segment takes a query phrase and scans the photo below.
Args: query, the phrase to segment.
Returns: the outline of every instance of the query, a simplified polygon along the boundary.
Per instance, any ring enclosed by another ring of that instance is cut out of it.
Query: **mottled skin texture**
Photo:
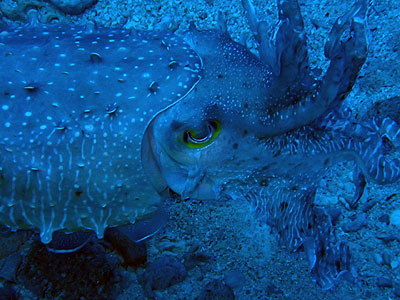
[[[198,31],[193,29],[184,36],[192,51],[181,40],[174,45],[183,50],[171,59],[170,52],[176,48],[163,44],[164,35],[146,33],[146,42],[133,41],[122,47],[130,33],[108,30],[98,31],[102,47],[91,48],[94,37],[70,28],[60,50],[54,51],[58,42],[53,31],[45,38],[39,29],[39,37],[29,40],[35,47],[21,48],[17,33],[9,32],[1,41],[2,68],[11,70],[2,74],[0,156],[1,193],[0,220],[13,228],[35,228],[41,231],[42,241],[49,242],[53,230],[63,229],[69,231],[92,228],[100,237],[105,227],[127,223],[152,211],[163,193],[171,189],[185,198],[214,199],[226,194],[248,199],[258,213],[277,231],[280,240],[292,250],[305,249],[313,277],[322,288],[330,288],[337,277],[350,269],[350,255],[347,246],[336,239],[330,217],[323,208],[316,207],[313,202],[318,182],[328,168],[343,160],[354,160],[365,178],[382,184],[397,181],[400,175],[399,162],[389,158],[389,150],[400,145],[399,127],[389,119],[360,124],[352,124],[341,103],[351,89],[365,60],[367,51],[365,28],[366,2],[359,1],[334,25],[324,49],[331,65],[320,80],[313,77],[308,64],[307,46],[302,19],[297,1],[278,1],[279,23],[270,42],[264,23],[256,21],[250,1],[243,1],[251,28],[259,45],[259,58],[245,47],[233,42],[226,31]],[[157,55],[143,53],[145,63],[132,48],[142,53],[143,43],[153,45]],[[58,62],[72,56],[79,65],[69,65],[70,61]],[[157,61],[159,53],[165,54],[166,64]],[[343,31],[350,31],[351,38],[343,38]],[[165,76],[170,73],[178,76],[171,80]],[[125,73],[131,81],[119,77]],[[31,36],[34,29],[28,28],[27,33]]]
[[[305,249],[313,278],[324,290],[332,287],[334,281],[351,268],[349,250],[345,243],[337,241],[329,214],[322,208],[314,205],[314,197],[318,183],[329,167],[333,167],[339,161],[354,160],[361,171],[361,178],[381,184],[391,183],[400,179],[400,161],[390,159],[389,151],[400,145],[400,130],[398,125],[389,119],[377,120],[367,123],[351,123],[348,111],[340,106],[351,89],[366,58],[367,50],[365,27],[366,3],[361,0],[334,24],[325,47],[325,55],[331,62],[322,79],[314,78],[309,67],[306,42],[302,19],[297,1],[278,1],[280,21],[270,42],[267,38],[266,29],[256,19],[250,2],[243,0],[251,27],[259,44],[260,58],[255,57],[244,47],[232,41],[225,32],[208,32],[192,30],[185,38],[202,58],[204,65],[202,79],[193,91],[180,101],[158,115],[147,128],[144,145],[152,149],[152,163],[146,164],[145,169],[159,191],[168,186],[186,198],[218,199],[225,193],[233,198],[244,197],[255,206],[255,210],[277,231],[280,241],[292,250]],[[344,31],[350,31],[350,38],[345,36]]]
[[[96,29],[58,25],[45,25],[34,22],[27,26],[11,28],[5,27],[0,38],[0,164],[0,221],[14,229],[39,229],[42,241],[47,244],[52,238],[52,232],[58,230],[73,231],[85,229],[94,230],[101,238],[106,227],[132,223],[137,219],[154,211],[161,199],[144,174],[140,158],[142,137],[146,127],[153,115],[181,98],[197,82],[201,61],[183,40],[171,33],[141,32],[102,28]]]

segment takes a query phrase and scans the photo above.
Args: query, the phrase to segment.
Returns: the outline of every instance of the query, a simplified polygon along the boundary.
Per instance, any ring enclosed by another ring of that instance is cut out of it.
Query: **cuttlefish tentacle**
[[[291,251],[297,251],[302,248],[305,251],[312,277],[319,286],[324,289],[330,289],[338,278],[347,273],[351,268],[350,262],[351,258],[349,247],[343,242],[337,240],[332,223],[331,217],[325,208],[313,205],[316,189],[314,186],[307,188],[290,188],[286,186],[289,182],[281,181],[271,182],[269,188],[256,188],[246,194],[246,198],[254,205],[256,214],[265,219],[266,223],[273,227],[278,234],[280,243],[284,244]]]
[[[365,139],[369,141],[368,143],[361,143],[359,139],[349,139],[348,143],[348,147],[357,153],[355,160],[357,164],[368,181],[374,182],[378,184],[388,184],[396,182],[400,179],[400,161],[396,159],[390,159],[389,153],[392,148],[398,148],[400,143],[400,127],[393,121],[389,118],[386,118],[381,121],[374,119],[372,123],[376,127],[375,131],[369,131],[367,126],[363,129],[368,132],[365,133]]]
[[[388,117],[382,119],[377,117],[369,121],[354,123],[351,121],[352,117],[349,111],[340,110],[330,113],[325,117],[320,119],[316,126],[324,130],[335,134],[339,137],[344,134],[343,142],[338,137],[336,140],[337,148],[341,151],[349,150],[355,153],[354,159],[361,171],[368,181],[374,182],[378,184],[389,184],[395,182],[400,179],[400,161],[395,158],[392,159],[389,154],[392,150],[400,148],[400,126]]]
[[[347,119],[343,119],[342,112],[328,114],[326,120],[320,120],[320,124],[313,123],[297,130],[278,137],[272,137],[265,140],[266,150],[275,153],[279,153],[279,167],[283,169],[278,179],[261,171],[256,176],[255,184],[248,183],[241,193],[252,203],[258,215],[265,219],[278,233],[280,241],[293,251],[303,248],[309,261],[311,273],[315,281],[324,289],[329,289],[340,276],[351,270],[350,262],[351,258],[348,247],[345,243],[337,240],[329,213],[325,208],[316,206],[314,202],[317,180],[323,173],[323,166],[334,165],[339,161],[353,159],[362,173],[357,175],[355,182],[361,186],[356,188],[356,194],[351,205],[354,206],[361,196],[365,185],[365,179],[379,184],[389,184],[400,180],[400,160],[390,158],[391,151],[400,147],[400,126],[388,118],[355,124]],[[259,182],[268,182],[268,184],[260,186]],[[294,158],[298,165],[289,161]],[[272,174],[279,174],[277,170]]]
[[[258,21],[256,15],[255,10],[252,4],[249,0],[242,0],[243,6],[246,12],[246,16],[252,32],[257,43],[257,48],[260,60],[262,62],[269,67],[279,84],[274,85],[277,94],[282,92],[282,97],[273,98],[268,100],[270,105],[289,105],[293,103],[286,97],[288,92],[287,87],[290,87],[290,92],[296,91],[299,93],[305,89],[310,91],[312,83],[307,87],[308,81],[312,81],[308,60],[308,51],[303,19],[297,1],[278,1],[279,21],[271,33],[268,24],[264,21]]]
[[[303,22],[297,1],[278,1],[280,11],[279,16],[280,20],[271,41],[264,41],[266,36],[264,26],[259,22],[257,37],[261,45],[270,45],[265,48],[259,46],[260,58],[264,52],[273,53],[273,58],[264,59],[264,63],[272,66],[273,74],[272,87],[274,91],[274,97],[268,97],[263,114],[259,116],[260,122],[265,125],[265,136],[277,135],[310,123],[340,105],[342,101],[350,91],[367,56],[367,45],[365,29],[365,22],[367,7],[365,0],[358,1],[347,14],[337,20],[330,33],[325,48],[325,53],[330,62],[329,67],[321,80],[313,80],[310,74]],[[344,31],[350,27],[350,36],[346,41],[341,41]],[[253,14],[249,4],[245,4],[248,17]],[[249,20],[253,28],[256,17],[252,16]]]
[[[261,216],[278,232],[281,241],[294,251],[304,248],[315,280],[324,288],[329,289],[338,277],[351,270],[348,246],[337,240],[329,211],[318,207],[314,199],[319,182],[331,167],[342,161],[354,161],[362,173],[354,181],[359,187],[356,191],[355,202],[361,197],[366,180],[384,184],[400,180],[400,162],[391,158],[391,150],[399,146],[400,127],[389,119],[361,123],[352,118],[350,112],[341,107],[343,99],[353,86],[359,71],[366,57],[367,45],[365,30],[366,1],[360,1],[343,17],[338,20],[331,31],[325,50],[327,57],[331,60],[329,68],[321,80],[310,80],[302,21],[296,1],[288,0],[279,2],[281,20],[273,37],[275,42],[266,39],[267,34],[262,24],[257,19],[250,1],[243,1],[248,14],[251,28],[261,49],[264,42],[268,50],[261,50],[259,57],[255,57],[248,49],[232,41],[226,32],[193,30],[185,37],[204,63],[202,79],[190,95],[157,115],[146,130],[145,136],[152,142],[153,152],[151,166],[155,166],[165,181],[165,185],[177,193],[195,199],[215,199],[222,193],[236,199],[244,197],[249,199]],[[262,51],[274,52],[268,57],[263,59]],[[285,36],[293,38],[286,41],[286,49],[281,43]],[[352,37],[344,40],[343,35],[347,30]],[[188,139],[193,132],[197,140]],[[278,71],[273,69],[268,65],[277,65]],[[293,71],[287,78],[284,74]],[[307,74],[306,79],[302,78],[301,74]],[[219,130],[204,130],[219,127]]]

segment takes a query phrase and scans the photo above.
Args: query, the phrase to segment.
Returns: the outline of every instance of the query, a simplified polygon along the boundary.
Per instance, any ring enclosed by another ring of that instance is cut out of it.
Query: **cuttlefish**
[[[151,32],[40,23],[34,15],[29,25],[21,26],[0,25],[0,222],[13,229],[34,229],[40,231],[41,242],[49,245],[55,232],[93,231],[101,239],[106,228],[134,223],[156,212],[172,191],[186,199],[218,199],[227,195],[234,199],[240,197],[248,199],[258,213],[277,231],[280,240],[292,250],[305,249],[313,277],[320,286],[327,288],[350,268],[349,248],[336,238],[330,217],[324,208],[314,204],[315,189],[326,170],[341,161],[352,160],[356,162],[362,178],[381,184],[396,182],[400,176],[400,163],[390,158],[389,152],[400,143],[399,126],[389,119],[377,119],[367,123],[353,123],[342,103],[354,84],[367,55],[366,20],[367,2],[360,0],[332,26],[324,51],[331,64],[320,79],[309,66],[305,31],[298,2],[294,0],[278,1],[279,21],[271,35],[265,23],[257,19],[254,8],[248,0],[242,0],[257,47],[256,54],[230,38],[222,19],[218,30],[198,30],[193,26],[182,36],[167,32]]]
[[[319,79],[309,65],[303,21],[297,1],[278,1],[279,23],[269,36],[265,24],[258,21],[250,1],[243,2],[254,37],[258,44],[258,52],[255,56],[244,46],[232,41],[226,31],[199,31],[193,28],[184,38],[202,59],[203,70],[199,84],[180,101],[156,115],[147,128],[142,145],[142,156],[145,170],[156,189],[160,192],[168,188],[185,198],[217,199],[229,196],[233,199],[245,198],[254,206],[256,213],[275,229],[281,242],[293,251],[305,249],[313,278],[324,289],[330,288],[336,279],[350,270],[350,253],[347,245],[336,238],[330,214],[324,207],[316,205],[314,200],[318,184],[327,171],[341,161],[354,161],[357,166],[359,185],[355,201],[359,200],[364,180],[384,185],[400,179],[400,161],[390,158],[390,151],[400,145],[400,127],[389,118],[376,118],[368,122],[354,123],[350,109],[343,106],[343,101],[351,90],[367,57],[366,22],[367,3],[359,0],[344,16],[337,19],[330,32],[324,50],[325,55],[330,61],[329,67]]]

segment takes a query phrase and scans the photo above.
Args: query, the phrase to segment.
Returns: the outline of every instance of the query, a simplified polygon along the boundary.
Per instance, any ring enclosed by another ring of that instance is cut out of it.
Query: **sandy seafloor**
[[[385,244],[379,237],[400,234],[398,227],[381,222],[379,218],[400,208],[400,184],[383,186],[368,184],[362,201],[375,198],[379,202],[368,213],[368,224],[355,233],[344,233],[340,226],[356,215],[362,213],[361,208],[352,211],[346,208],[345,201],[352,198],[354,190],[352,179],[353,163],[345,163],[332,169],[320,184],[317,199],[325,204],[340,206],[343,214],[336,226],[338,236],[347,241],[352,251],[354,265],[359,273],[358,284],[352,284],[340,279],[332,290],[322,291],[311,279],[304,253],[290,253],[278,245],[268,226],[261,223],[253,216],[250,205],[244,200],[207,204],[197,201],[179,201],[169,203],[170,219],[165,229],[148,241],[148,262],[162,255],[172,254],[180,257],[194,246],[212,255],[211,259],[188,272],[186,280],[163,291],[155,291],[159,299],[194,299],[211,279],[226,279],[234,287],[235,299],[317,299],[331,300],[336,299],[396,299],[395,290],[400,288],[400,254],[399,239]],[[78,16],[68,17],[46,4],[41,10],[71,22],[82,23],[93,20],[99,25],[114,26],[151,30],[162,20],[172,21],[172,26],[180,25],[178,32],[185,30],[192,19],[200,29],[215,27],[218,11],[222,11],[226,16],[229,32],[237,41],[248,28],[239,0],[206,0],[192,1],[178,0],[170,1],[100,0],[96,5]],[[397,0],[377,0],[372,3],[368,18],[369,55],[359,78],[346,101],[360,119],[370,116],[374,103],[386,100],[394,104],[389,110],[399,118],[398,105],[400,94],[400,6]],[[324,40],[335,19],[350,8],[352,1],[300,1],[308,38],[311,65],[325,67],[327,62],[323,55]],[[117,299],[145,299],[141,286],[137,282],[135,270],[121,268],[123,287]],[[274,0],[255,1],[258,14],[273,27],[277,19],[276,4]],[[18,282],[15,286],[22,299],[38,299]],[[394,284],[392,288],[378,287],[377,280],[382,277],[390,278]],[[384,256],[387,264],[378,264],[375,257]],[[19,18],[23,13],[16,10],[15,15]],[[271,284],[279,291],[271,292]],[[16,2],[26,4],[27,1]]]

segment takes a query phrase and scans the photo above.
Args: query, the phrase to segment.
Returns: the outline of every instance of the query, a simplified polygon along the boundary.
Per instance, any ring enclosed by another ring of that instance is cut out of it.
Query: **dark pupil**
[[[207,126],[211,132],[212,128],[214,130],[216,130],[218,125],[217,125],[216,121],[212,120],[211,120],[208,122],[208,126]]]
[[[185,131],[183,137],[185,142],[200,143],[205,142],[209,139],[211,138],[211,134],[214,129],[215,131],[216,126],[215,122],[211,121],[209,121],[202,131],[200,136],[196,133],[194,137],[190,131]]]
[[[185,130],[183,138],[186,143],[189,141],[189,133],[190,132],[186,131]]]

